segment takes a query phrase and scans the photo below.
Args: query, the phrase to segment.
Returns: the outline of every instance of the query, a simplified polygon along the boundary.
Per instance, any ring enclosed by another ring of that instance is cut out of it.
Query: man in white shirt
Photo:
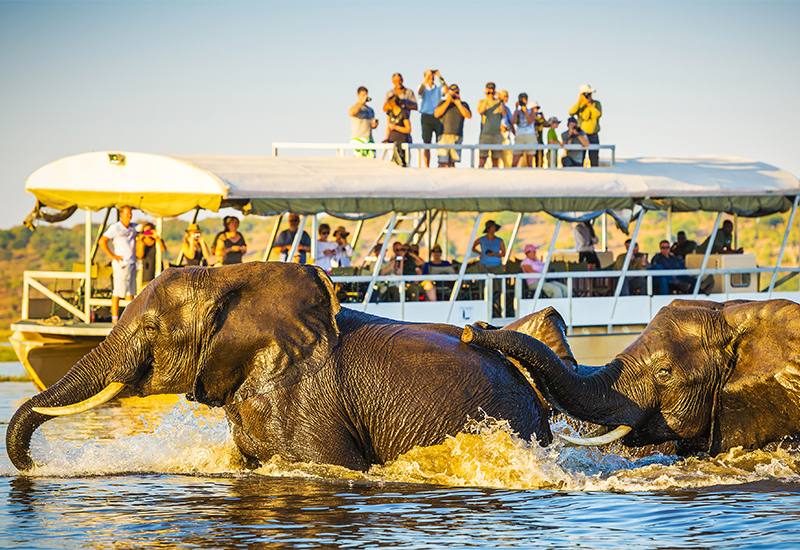
[[[123,297],[131,301],[136,291],[136,257],[135,244],[138,225],[132,223],[132,207],[124,206],[119,209],[119,221],[111,225],[103,235],[99,243],[101,248],[112,258],[113,278],[112,307],[111,305],[112,324],[116,324],[119,318],[119,300]],[[113,245],[113,252],[109,247],[109,240]]]

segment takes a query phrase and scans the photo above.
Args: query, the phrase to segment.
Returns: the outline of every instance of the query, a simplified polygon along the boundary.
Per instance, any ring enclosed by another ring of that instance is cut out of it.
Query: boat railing
[[[576,145],[524,144],[449,144],[445,146],[434,143],[429,144],[421,143],[400,143],[400,147],[404,150],[407,167],[411,165],[411,150],[449,149],[470,151],[470,168],[476,168],[476,151],[486,150],[497,151],[560,151],[558,150],[573,151],[610,150],[610,159],[602,164],[611,166],[615,164],[615,152],[616,146],[611,144],[592,144],[587,147]],[[278,156],[280,150],[335,150],[338,157],[344,157],[346,151],[364,150],[389,151],[395,148],[395,143],[310,143],[288,142],[277,142],[272,144],[272,156]],[[544,162],[546,168],[557,168]],[[420,166],[422,155],[418,154]]]

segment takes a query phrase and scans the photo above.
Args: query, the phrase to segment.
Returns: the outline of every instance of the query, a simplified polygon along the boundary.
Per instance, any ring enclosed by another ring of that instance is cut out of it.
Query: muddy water
[[[670,548],[726,547],[753,548],[795,547],[800,525],[800,455],[734,451],[712,459],[684,460],[660,452],[634,458],[621,449],[606,451],[566,448],[558,444],[545,449],[518,439],[500,423],[487,420],[473,424],[470,431],[434,447],[412,450],[395,462],[363,473],[322,465],[289,463],[277,458],[253,472],[243,469],[221,414],[176,397],[125,400],[81,415],[56,419],[43,425],[34,436],[32,451],[36,459],[47,464],[27,476],[19,476],[3,452],[0,458],[0,541],[3,547],[48,548],[170,547],[189,548],[253,548],[277,546],[312,548],[493,548],[497,547]],[[5,424],[22,401],[34,393],[32,384],[0,383],[0,420]],[[572,430],[564,421],[557,421],[553,431]]]

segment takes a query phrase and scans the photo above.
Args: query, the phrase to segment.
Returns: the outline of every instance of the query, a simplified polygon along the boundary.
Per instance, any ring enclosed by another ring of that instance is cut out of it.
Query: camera
[[[366,102],[368,102],[372,101],[372,98],[368,96],[366,100]]]
[[[396,256],[395,259],[396,262],[401,262],[403,260],[403,256]]]
[[[147,230],[149,231],[145,231],[141,234],[144,236],[151,236],[155,233],[153,231]]]
[[[194,241],[195,240],[199,240],[201,236],[199,233],[195,233],[193,236]]]

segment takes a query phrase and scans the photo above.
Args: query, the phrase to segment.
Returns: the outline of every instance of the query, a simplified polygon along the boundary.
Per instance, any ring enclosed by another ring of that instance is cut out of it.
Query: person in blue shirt
[[[443,90],[446,89],[446,83],[439,71],[434,69],[425,70],[423,83],[419,87],[418,94],[420,98],[420,104],[419,108],[421,115],[422,137],[423,143],[430,144],[434,133],[436,133],[437,143],[442,134],[442,124],[440,120],[434,116],[434,112],[442,99],[443,95]],[[429,168],[430,158],[430,149],[423,149],[423,155],[425,166]],[[435,77],[439,78],[439,84],[435,85]]]
[[[476,254],[480,254],[480,259],[479,263],[485,271],[496,273],[502,273],[503,269],[503,262],[506,252],[506,248],[503,240],[496,236],[496,232],[501,226],[492,219],[486,222],[484,231],[485,235],[475,240],[471,251]]]
[[[654,277],[654,293],[664,295],[672,293],[685,294],[692,293],[697,280],[695,276],[678,276],[673,275],[669,276]],[[659,244],[660,252],[655,254],[651,262],[653,269],[672,270],[677,270],[686,269],[685,263],[684,259],[674,255],[670,251],[671,245],[669,241],[663,239]],[[713,276],[709,275],[702,280],[700,291],[707,295],[710,294],[714,284]]]

